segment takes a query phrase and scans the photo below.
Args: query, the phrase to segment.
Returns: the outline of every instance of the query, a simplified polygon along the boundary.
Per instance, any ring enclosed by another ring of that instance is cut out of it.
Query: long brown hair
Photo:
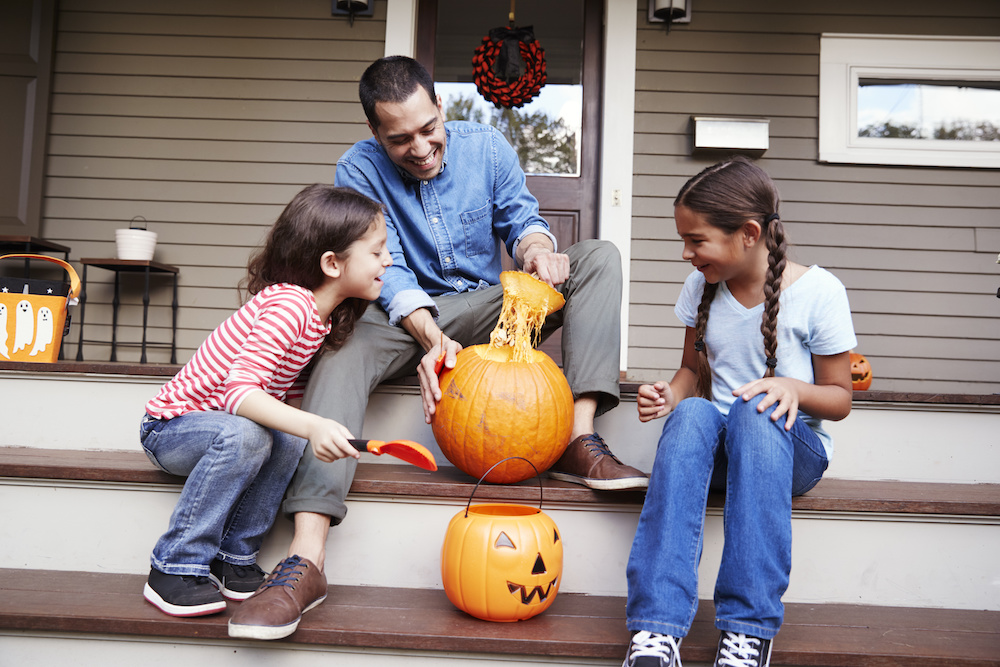
[[[351,245],[371,229],[381,211],[381,205],[353,189],[315,183],[303,189],[286,206],[269,232],[264,244],[250,257],[245,287],[251,296],[270,285],[278,283],[290,283],[312,290],[319,288],[325,279],[320,262],[323,254],[332,250],[340,259],[348,256]],[[368,300],[349,298],[341,302],[331,315],[332,328],[325,344],[332,349],[340,348],[353,332],[355,324],[368,306]]]
[[[779,217],[780,199],[776,186],[766,172],[745,157],[739,156],[710,166],[686,182],[676,197],[675,206],[683,206],[703,216],[709,224],[731,235],[739,231],[747,220],[756,220],[760,225],[768,253],[768,268],[764,285],[765,306],[761,326],[767,365],[764,377],[773,377],[777,359],[777,321],[782,275],[786,265],[786,233]],[[719,285],[706,282],[695,323],[695,347],[699,354],[698,389],[700,395],[711,399],[711,373],[704,341],[710,307]]]

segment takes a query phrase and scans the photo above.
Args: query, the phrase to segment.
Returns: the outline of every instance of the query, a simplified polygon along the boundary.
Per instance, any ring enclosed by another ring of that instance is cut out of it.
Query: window
[[[973,38],[828,34],[821,37],[820,72],[820,117],[819,158],[823,162],[1000,168],[1000,37],[977,37]]]
[[[501,131],[519,154],[522,167],[527,174],[573,176],[581,176],[580,154],[582,140],[584,17],[583,3],[572,0],[549,0],[543,3],[521,3],[517,5],[517,25],[534,27],[534,34],[545,51],[547,81],[536,98],[522,107],[513,109],[497,108],[478,93],[472,74],[472,55],[492,27],[505,26],[512,7],[508,0],[437,0],[437,26],[434,71],[436,92],[441,96],[447,118],[471,120],[494,125]]]

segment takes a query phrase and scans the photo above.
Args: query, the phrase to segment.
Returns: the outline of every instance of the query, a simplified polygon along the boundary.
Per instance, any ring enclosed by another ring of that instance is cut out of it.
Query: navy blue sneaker
[[[226,602],[222,595],[207,577],[184,575],[170,575],[151,568],[149,576],[144,588],[144,598],[163,612],[171,616],[188,617],[218,613],[226,610]]]
[[[220,593],[227,599],[240,601],[250,597],[265,580],[266,574],[256,563],[244,566],[229,563],[215,558],[210,565],[209,580],[217,586]]]
[[[621,667],[681,667],[679,649],[682,639],[667,635],[642,631],[633,634],[627,656]]]
[[[719,641],[714,667],[769,667],[772,641],[738,633],[723,631]]]

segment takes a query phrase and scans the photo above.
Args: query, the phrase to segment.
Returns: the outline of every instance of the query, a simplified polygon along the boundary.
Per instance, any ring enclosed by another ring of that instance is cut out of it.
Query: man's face
[[[394,163],[417,179],[426,180],[434,178],[441,170],[446,140],[444,119],[439,99],[435,104],[423,88],[418,87],[408,99],[401,103],[380,102],[376,104],[376,113],[381,123],[377,129],[370,127],[375,137]]]

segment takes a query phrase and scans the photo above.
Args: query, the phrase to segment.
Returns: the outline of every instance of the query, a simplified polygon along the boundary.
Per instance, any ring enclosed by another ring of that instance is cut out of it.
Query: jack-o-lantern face
[[[850,355],[852,382],[853,389],[857,391],[865,391],[869,389],[872,381],[872,370],[868,361],[863,355],[851,352]]]
[[[556,524],[539,509],[518,505],[477,505],[461,512],[454,517],[448,527],[442,552],[442,576],[446,593],[455,606],[478,618],[493,621],[515,621],[530,618],[542,612],[552,604],[560,584],[563,560],[562,542]]]

